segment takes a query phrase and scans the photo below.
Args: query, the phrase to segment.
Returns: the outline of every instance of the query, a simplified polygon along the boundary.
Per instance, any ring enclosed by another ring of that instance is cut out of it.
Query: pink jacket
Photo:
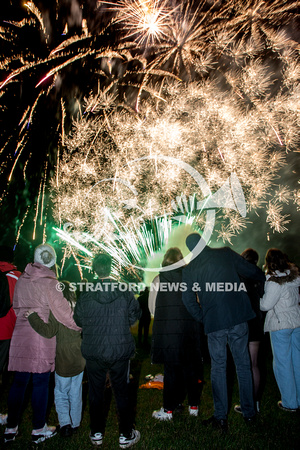
[[[48,322],[49,314],[51,310],[56,319],[68,328],[79,331],[81,330],[75,323],[73,319],[73,313],[68,302],[57,288],[58,282],[53,271],[38,263],[31,263],[26,266],[25,270],[16,283],[13,301],[13,307],[17,318],[10,345],[9,360],[8,371],[15,371],[37,373],[42,373],[55,370],[56,337],[50,339],[44,338],[33,330],[24,314],[27,310],[34,310],[46,322]]]

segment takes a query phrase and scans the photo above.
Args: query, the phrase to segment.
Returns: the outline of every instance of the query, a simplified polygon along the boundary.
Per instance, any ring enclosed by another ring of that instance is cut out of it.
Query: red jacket
[[[16,316],[12,307],[5,317],[0,318],[0,340],[4,340],[11,339],[16,320]],[[10,273],[6,275],[8,280],[9,286],[10,299],[12,305],[14,292],[16,282],[17,282],[18,278],[21,274],[13,264],[4,261],[0,261],[0,271],[3,272],[10,271]]]

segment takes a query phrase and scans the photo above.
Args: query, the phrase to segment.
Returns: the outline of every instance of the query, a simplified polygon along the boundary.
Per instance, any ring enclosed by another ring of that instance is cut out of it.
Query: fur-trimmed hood
[[[288,269],[284,272],[274,271],[276,272],[272,274],[268,274],[266,277],[267,281],[272,281],[277,283],[281,285],[293,281],[300,276],[300,273],[298,268],[296,265],[292,264],[291,266],[290,264],[290,269]]]

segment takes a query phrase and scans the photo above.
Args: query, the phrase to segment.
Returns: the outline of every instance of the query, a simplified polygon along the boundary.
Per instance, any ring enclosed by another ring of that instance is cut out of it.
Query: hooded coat
[[[65,326],[74,330],[80,331],[80,329],[75,323],[73,319],[73,313],[69,304],[61,292],[57,290],[57,280],[53,271],[46,267],[38,263],[31,263],[26,266],[25,270],[19,278],[16,284],[13,301],[13,307],[17,317],[15,326],[11,341],[9,356],[9,362],[8,371],[14,371],[36,373],[43,373],[55,370],[56,338],[47,339],[39,335],[30,325],[28,319],[24,317],[24,313],[29,310],[35,310],[43,321],[48,322],[50,311],[51,310],[55,318]]]
[[[76,304],[74,314],[74,320],[82,329],[82,344],[81,349],[83,357],[87,360],[100,360],[110,364],[120,360],[128,360],[135,354],[135,342],[129,328],[140,318],[141,312],[139,304],[130,290],[123,290],[119,284],[110,279],[105,279],[100,281],[95,282],[92,289],[87,292],[81,294]]]
[[[268,311],[266,315],[264,329],[265,332],[276,331],[283,329],[292,329],[300,327],[300,308],[299,303],[300,299],[299,295],[300,279],[299,272],[296,267],[292,266],[290,270],[283,272],[276,271],[273,275],[267,275],[267,280],[265,284],[265,292],[263,297],[260,301],[260,307],[262,311]]]

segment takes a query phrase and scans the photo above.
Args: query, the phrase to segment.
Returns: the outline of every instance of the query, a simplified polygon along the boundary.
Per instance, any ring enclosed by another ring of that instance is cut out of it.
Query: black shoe
[[[256,415],[253,416],[248,418],[246,417],[244,417],[244,419],[245,423],[249,426],[253,426],[252,425],[256,424]]]
[[[226,419],[216,419],[215,416],[210,417],[210,418],[203,421],[202,422],[203,425],[205,426],[212,425],[213,428],[219,429],[223,433],[227,433],[228,429],[228,423]]]
[[[75,434],[78,432],[79,428],[79,426],[77,427],[72,427],[72,433]]]
[[[69,424],[67,425],[66,425],[60,428],[60,433],[61,437],[67,438],[65,437],[71,437],[73,433],[73,432],[72,428],[70,424]]]

